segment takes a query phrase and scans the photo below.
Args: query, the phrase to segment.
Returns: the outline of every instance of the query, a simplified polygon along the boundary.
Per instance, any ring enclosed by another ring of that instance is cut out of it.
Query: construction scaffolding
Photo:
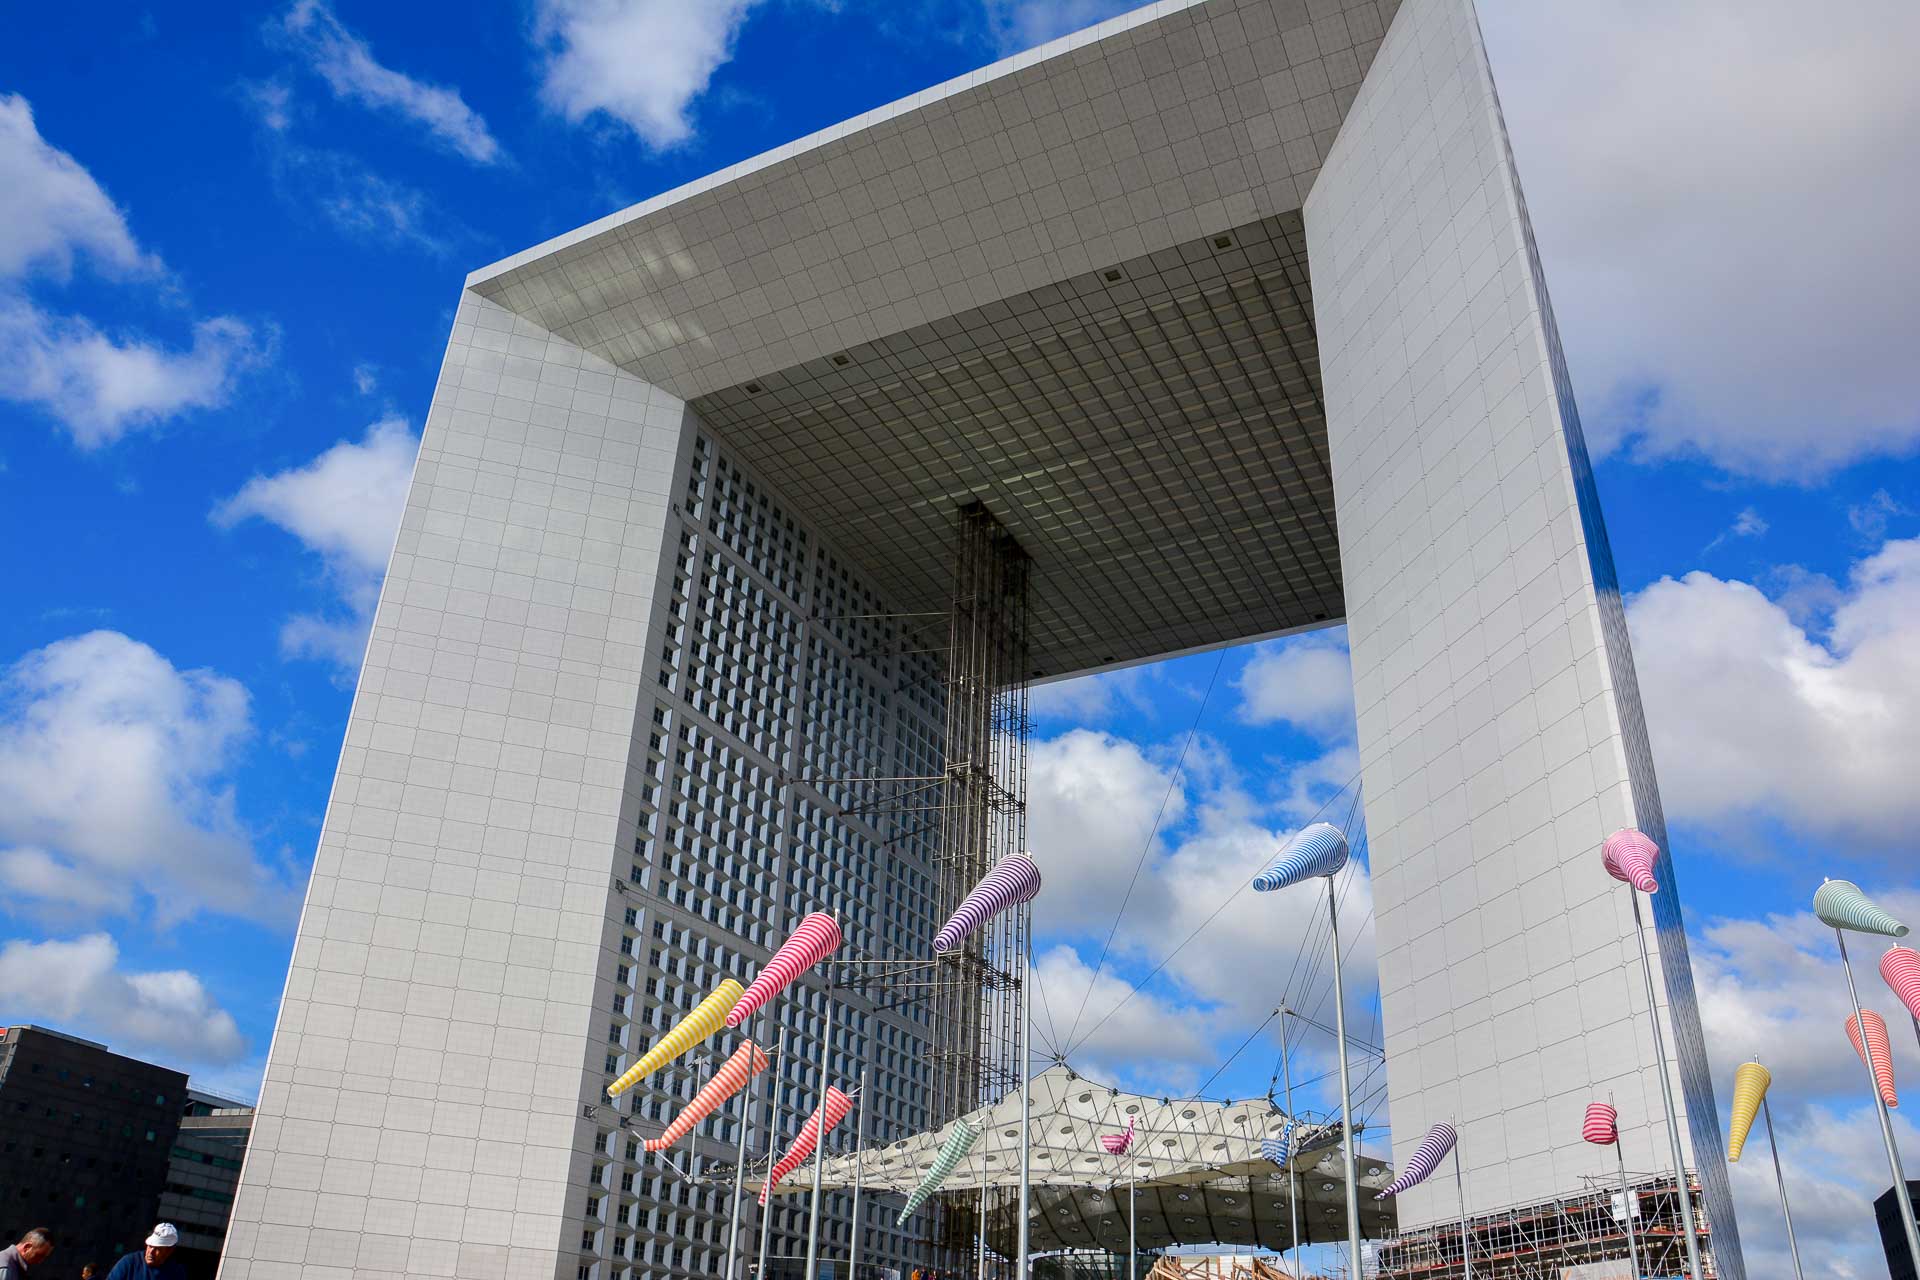
[[[1496,1210],[1469,1219],[1467,1232],[1474,1280],[1562,1280],[1568,1268],[1618,1261],[1622,1276],[1679,1276],[1686,1272],[1685,1236],[1676,1181],[1671,1175],[1629,1175],[1637,1263],[1629,1267],[1625,1213],[1627,1209],[1619,1189],[1592,1178],[1586,1191],[1554,1200]],[[1463,1277],[1461,1228],[1455,1219],[1416,1230],[1389,1232],[1378,1244],[1379,1280],[1446,1280]],[[1688,1181],[1707,1280],[1717,1275],[1709,1251],[1710,1233],[1699,1181],[1690,1176]],[[1586,1275],[1608,1274],[1599,1267]]]
[[[1025,849],[1030,664],[1026,645],[1029,559],[983,505],[973,503],[958,512],[946,674],[943,792],[936,862],[938,915],[944,919],[1001,858]],[[959,951],[937,958],[932,978],[930,1116],[937,1127],[1017,1089],[1028,1066],[1020,1058],[1020,986],[1029,931],[1026,911],[1004,911],[967,939]],[[980,1236],[979,1205],[970,1197],[945,1198],[934,1232],[936,1246],[963,1254]],[[1008,1192],[988,1193],[996,1208]]]
[[[1025,849],[1026,773],[1029,725],[1026,620],[1029,560],[983,505],[972,504],[958,513],[946,674],[943,793],[936,853],[938,912],[944,919],[1001,858]],[[936,961],[932,1001],[931,1124],[941,1125],[1003,1095],[1018,1085],[1024,1064],[1017,1062],[1020,961],[1025,946],[1024,913],[1010,910],[970,937],[961,950]]]
[[[842,816],[856,814],[914,836],[934,832],[932,919],[943,922],[999,860],[1025,849],[1030,667],[1026,632],[1030,561],[1012,537],[981,504],[972,502],[956,512],[947,646],[910,651],[941,654],[944,725],[937,773],[804,778],[831,799]],[[821,967],[830,985],[859,993],[881,1007],[920,1006],[928,1014],[928,1123],[935,1128],[1015,1090],[1025,1072],[1020,1056],[1020,992],[1029,926],[1025,909],[1002,912],[970,936],[958,951],[943,955],[875,955],[850,950]],[[977,1249],[981,1205],[966,1198],[940,1197],[930,1242],[954,1266]],[[924,644],[928,638],[907,627],[897,634],[904,644]],[[996,1189],[988,1194],[989,1209],[999,1207],[1007,1194]],[[939,615],[897,615],[930,621]]]

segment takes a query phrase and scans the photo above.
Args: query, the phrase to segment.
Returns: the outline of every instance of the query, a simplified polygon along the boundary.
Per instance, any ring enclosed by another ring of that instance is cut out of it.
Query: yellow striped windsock
[[[727,1014],[741,998],[744,989],[736,980],[724,979],[719,986],[676,1025],[637,1062],[607,1088],[609,1097],[617,1097],[647,1076],[687,1052],[722,1028]]]
[[[1728,1150],[1729,1163],[1738,1162],[1748,1135],[1771,1081],[1770,1072],[1757,1062],[1748,1062],[1741,1065],[1736,1072],[1731,1110],[1731,1120]]]

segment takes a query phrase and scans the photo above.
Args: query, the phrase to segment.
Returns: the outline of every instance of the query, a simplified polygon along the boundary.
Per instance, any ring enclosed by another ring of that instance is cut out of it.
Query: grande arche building
[[[1580,1141],[1585,1102],[1613,1098],[1630,1168],[1671,1168],[1628,902],[1596,854],[1605,835],[1630,824],[1667,843],[1617,581],[1548,296],[1471,0],[1166,0],[896,102],[585,226],[469,275],[458,307],[329,805],[223,1263],[225,1280],[448,1275],[607,1280],[720,1273],[725,1203],[632,1157],[623,1126],[672,1108],[690,1084],[670,1074],[620,1113],[604,1106],[608,1076],[723,974],[748,975],[804,910],[833,908],[869,952],[925,945],[938,921],[931,849],[798,778],[938,771],[937,656],[916,653],[892,618],[947,609],[956,512],[982,505],[1028,557],[1030,677],[1043,680],[1344,622],[1350,639],[1395,1145],[1453,1118],[1472,1211],[1543,1200],[1610,1173],[1613,1155]],[[1720,1275],[1744,1275],[1671,865],[1653,903],[1664,1021]],[[882,1142],[925,1126],[926,1025],[908,1011],[859,1007],[835,1029],[835,1076],[873,1070],[869,1133]],[[801,1059],[817,1060],[823,1006],[816,991],[781,1014]],[[1451,1186],[1403,1196],[1403,1226],[1453,1215]],[[910,1246],[874,1208],[859,1228],[875,1262]],[[788,1131],[810,1103],[810,1077],[792,1076],[777,1102]],[[732,1122],[708,1122],[693,1160],[731,1158]],[[798,1249],[798,1210],[775,1210],[775,1256]],[[827,1248],[843,1251],[851,1223],[835,1198]]]

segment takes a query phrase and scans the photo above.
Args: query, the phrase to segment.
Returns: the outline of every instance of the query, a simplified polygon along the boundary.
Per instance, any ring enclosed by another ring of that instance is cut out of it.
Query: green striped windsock
[[[1872,902],[1854,883],[1844,880],[1826,880],[1813,898],[1813,908],[1818,918],[1830,927],[1898,938],[1908,935],[1910,929]]]
[[[962,1121],[956,1123],[940,1152],[915,1190],[909,1195],[896,1224],[901,1226],[938,1188],[970,1150],[980,1136],[978,1131]]]

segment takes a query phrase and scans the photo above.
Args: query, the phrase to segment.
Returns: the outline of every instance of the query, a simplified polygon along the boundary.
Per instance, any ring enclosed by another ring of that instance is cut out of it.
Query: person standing
[[[106,1280],[186,1280],[186,1270],[184,1264],[170,1260],[179,1242],[178,1230],[173,1224],[164,1222],[156,1225],[144,1243],[143,1250],[127,1254],[112,1269]]]
[[[0,1280],[26,1280],[33,1268],[50,1256],[53,1250],[53,1237],[46,1228],[36,1228],[26,1232],[17,1243],[0,1252]]]

